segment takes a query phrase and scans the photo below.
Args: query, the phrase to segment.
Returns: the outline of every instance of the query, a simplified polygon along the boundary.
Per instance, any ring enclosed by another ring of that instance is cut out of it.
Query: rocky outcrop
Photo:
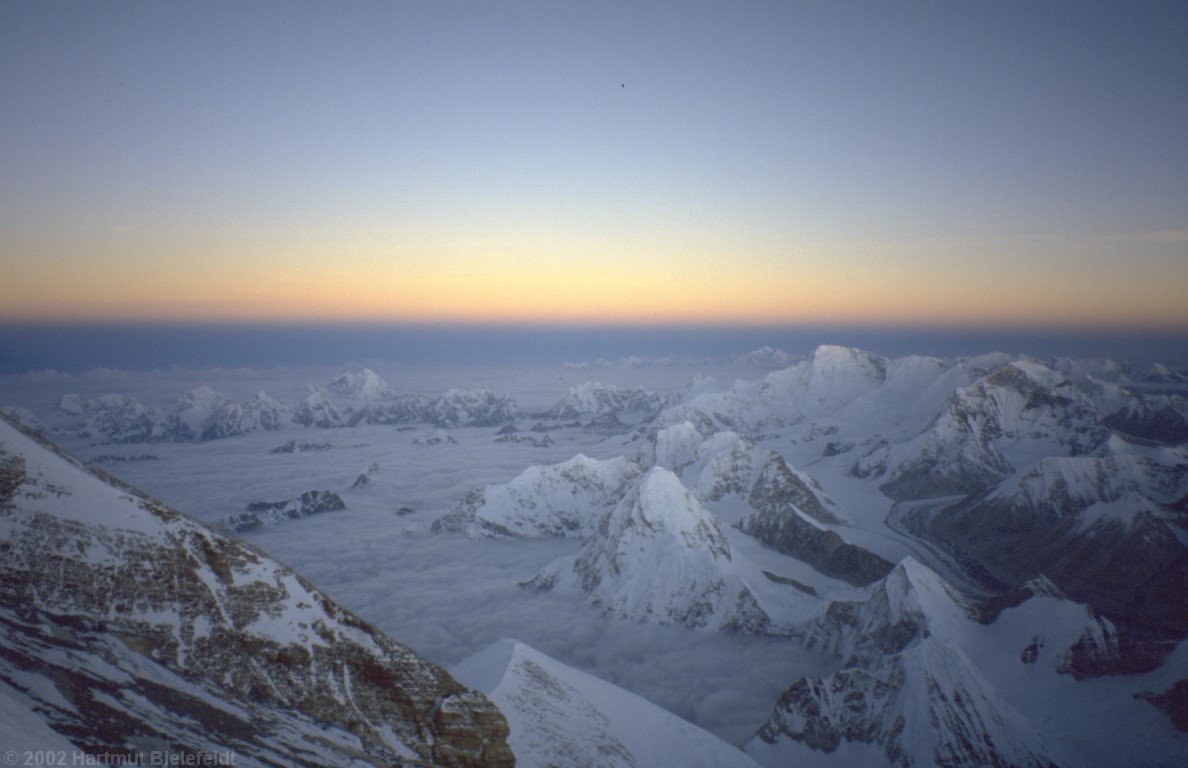
[[[324,451],[329,450],[333,447],[330,443],[320,442],[314,442],[298,441],[296,439],[268,451],[272,454],[286,454],[299,453],[313,451]]]
[[[296,574],[260,552],[239,544],[38,442],[7,423],[0,423],[0,634],[0,678],[28,698],[51,727],[87,751],[143,756],[160,749],[189,753],[231,750],[259,762],[304,765],[363,763],[401,765],[512,766],[505,720],[483,695],[466,690],[444,672],[327,599]]]
[[[315,514],[345,509],[345,503],[339,495],[331,491],[321,490],[310,490],[288,500],[272,502],[254,502],[247,505],[244,512],[229,514],[223,518],[221,528],[232,533],[240,533],[257,529],[263,526],[291,520],[295,520]]]

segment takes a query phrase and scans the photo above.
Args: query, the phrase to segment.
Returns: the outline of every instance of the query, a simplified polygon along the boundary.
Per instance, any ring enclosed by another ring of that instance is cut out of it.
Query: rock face
[[[224,530],[234,533],[240,533],[286,521],[298,519],[315,514],[345,509],[345,504],[341,497],[332,491],[320,490],[310,490],[288,500],[272,502],[254,502],[248,505],[244,512],[231,514],[224,517],[221,526]]]
[[[770,620],[732,560],[730,546],[719,530],[717,520],[692,496],[671,471],[657,467],[648,471],[611,512],[602,518],[595,533],[575,557],[560,558],[527,583],[539,589],[563,588],[580,591],[606,614],[623,619],[754,634],[769,631]]]
[[[434,530],[462,531],[473,538],[508,536],[567,536],[584,538],[594,533],[602,516],[614,507],[641,473],[639,466],[623,457],[599,461],[580,454],[560,464],[530,467],[507,485],[492,485],[469,494],[456,509],[434,523]]]
[[[521,768],[634,768],[670,766],[685,768],[757,768],[757,764],[738,749],[638,696],[605,681],[569,667],[520,642],[508,639],[499,641],[450,670],[461,682],[484,691],[508,718],[511,731],[509,740]]]
[[[782,740],[800,742],[812,749],[831,752],[846,742],[876,746],[885,760],[896,766],[936,765],[950,768],[984,766],[1054,766],[1046,748],[1025,719],[998,696],[993,687],[955,642],[970,619],[952,589],[933,572],[909,558],[900,564],[874,588],[867,602],[834,604],[805,630],[806,643],[831,650],[841,658],[841,670],[823,678],[800,678],[780,697],[772,716],[747,746],[747,752],[759,758],[777,751]]]
[[[1103,420],[1104,425],[1128,441],[1140,444],[1175,445],[1188,442],[1188,422],[1183,413],[1185,406],[1183,398],[1171,396],[1146,397],[1139,395],[1118,410],[1111,413]]]
[[[866,549],[848,543],[837,533],[824,527],[809,517],[793,504],[767,504],[742,518],[737,525],[740,530],[755,538],[768,548],[803,561],[822,573],[858,586],[869,584],[886,575],[893,567],[891,563]]]
[[[255,762],[300,765],[363,763],[401,765],[512,766],[505,720],[483,695],[468,691],[439,668],[387,638],[323,596],[286,567],[82,465],[3,421],[0,435],[0,676],[56,731],[88,752],[119,753],[146,760],[154,749],[197,754],[231,750]]]

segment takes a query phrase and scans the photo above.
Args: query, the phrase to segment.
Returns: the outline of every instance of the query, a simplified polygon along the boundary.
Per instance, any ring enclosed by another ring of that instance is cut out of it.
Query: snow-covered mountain
[[[741,428],[752,431],[769,426],[789,425],[834,412],[884,383],[887,375],[885,359],[852,349],[823,345],[798,364],[770,374],[758,382],[739,381],[726,393],[701,395],[667,409],[658,420],[662,427],[689,421],[705,434],[720,429]]]
[[[636,695],[600,679],[570,667],[516,640],[504,639],[451,667],[451,673],[465,684],[486,693],[508,719],[510,730],[509,740],[520,768],[751,768],[758,766],[740,750]]]
[[[100,474],[4,421],[0,422],[0,528],[4,556],[0,561],[0,679],[48,726],[82,749],[144,756],[161,749],[195,753],[235,752],[251,763],[306,765],[345,764],[357,759],[393,764],[426,763],[454,766],[512,765],[505,720],[483,695],[466,690],[443,671],[334,604],[288,568]]]
[[[60,398],[55,408],[46,420],[46,424],[51,431],[76,437],[114,443],[129,443],[148,442],[158,438],[160,425],[163,415],[158,409],[144,406],[134,398],[120,395],[110,394],[88,399],[75,394],[69,394]]]
[[[618,503],[630,485],[641,473],[639,466],[623,457],[597,461],[580,454],[560,464],[530,467],[506,485],[491,485],[467,495],[455,509],[434,523],[434,529],[461,531],[474,538],[500,536],[566,536],[584,538],[594,533],[601,517]]]
[[[166,413],[158,409],[144,406],[134,398],[111,394],[89,399],[70,394],[61,398],[49,419],[49,427],[56,434],[108,443],[181,442],[218,439],[242,435],[257,431],[279,429],[290,420],[288,407],[259,392],[253,399],[242,405],[234,403],[208,387],[200,387],[183,395],[172,410]]]
[[[451,389],[444,393],[429,405],[425,419],[440,427],[475,426],[500,426],[514,421],[521,415],[513,397],[498,396],[483,388],[477,389]]]
[[[770,619],[757,600],[741,567],[733,561],[731,550],[715,519],[690,493],[671,471],[656,466],[647,472],[614,509],[600,520],[597,531],[576,556],[562,558],[547,567],[528,583],[532,588],[577,590],[604,612],[617,618],[746,633],[762,633],[770,630]]]
[[[615,374],[658,389],[587,382],[564,393],[575,375],[482,379],[542,410],[524,423],[513,399],[482,390],[398,392],[366,369],[329,379],[289,408],[263,395],[241,404],[201,387],[162,412],[125,396],[65,397],[41,423],[89,458],[213,522],[252,499],[275,499],[230,520],[252,526],[317,511],[292,493],[303,488],[335,488],[351,509],[292,524],[244,530],[399,636],[450,663],[510,633],[663,705],[737,744],[761,726],[747,753],[765,766],[1056,765],[1081,768],[1120,764],[1179,765],[1188,747],[1176,721],[1188,680],[1188,532],[1188,379],[1175,369],[1078,360],[1041,361],[999,353],[964,359],[898,358],[827,346],[778,370],[729,384],[658,368]],[[260,762],[339,764],[343,747],[388,757],[369,708],[353,729],[277,703],[301,684],[337,691],[346,710],[372,668],[323,673],[321,655],[259,643],[264,623],[305,650],[321,641],[286,601],[298,591],[283,576],[256,576],[266,558],[206,530],[183,536],[186,553],[94,575],[90,557],[135,543],[134,516],[83,541],[57,530],[38,540],[56,573],[104,585],[115,579],[154,580],[146,598],[119,592],[138,624],[108,605],[83,617],[0,609],[0,712],[16,711],[15,722],[115,723],[117,708],[198,745],[198,730],[168,703],[183,695],[257,725],[238,737],[239,721],[215,730]],[[665,764],[656,750],[687,763],[672,731],[616,693],[605,708],[573,669],[509,640],[477,656],[513,720],[510,740],[525,764]],[[21,486],[21,504],[68,504],[92,492],[49,476],[27,485],[0,472],[0,489]],[[180,657],[221,664],[229,649],[248,646],[265,671],[209,680]],[[212,585],[198,610],[161,603],[155,595],[170,582],[196,594],[195,580]],[[62,703],[30,659],[52,659],[50,677],[100,692]],[[194,384],[158,379],[134,393],[146,403]],[[0,574],[9,568],[11,516],[0,500]],[[129,694],[87,649],[134,671]],[[343,428],[330,453],[305,428]],[[235,392],[300,390],[265,377]],[[302,758],[293,757],[313,727],[322,743]],[[265,606],[256,618],[240,605],[249,592]],[[639,727],[629,731],[617,711],[637,712]],[[156,442],[150,454],[119,443]]]
[[[340,398],[363,402],[372,402],[393,399],[396,395],[395,390],[369,369],[364,369],[358,373],[347,372],[342,374],[327,385],[329,391]]]

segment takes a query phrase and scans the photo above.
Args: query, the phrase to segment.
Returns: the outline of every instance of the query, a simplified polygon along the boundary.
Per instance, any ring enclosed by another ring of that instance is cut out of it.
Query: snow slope
[[[450,668],[453,675],[465,684],[485,692],[508,718],[510,733],[508,740],[522,768],[728,768],[755,768],[756,764],[738,749],[632,693],[566,665],[518,641],[505,638]]]

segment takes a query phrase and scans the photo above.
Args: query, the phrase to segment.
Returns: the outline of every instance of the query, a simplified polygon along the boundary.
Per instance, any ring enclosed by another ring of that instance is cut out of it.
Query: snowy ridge
[[[642,472],[638,465],[622,457],[604,460],[595,460],[580,454],[562,463],[548,466],[532,466],[506,485],[491,485],[470,494],[450,513],[434,523],[434,529],[462,531],[472,538],[500,536],[567,536],[584,538],[594,533],[601,517],[618,503],[630,485]]]
[[[151,750],[156,737],[200,751],[220,742],[256,759],[307,764],[318,763],[302,745],[312,738],[324,746],[316,751],[335,764],[352,755],[390,762],[413,758],[444,765],[511,765],[504,720],[486,699],[463,688],[440,669],[382,635],[320,594],[286,567],[90,470],[4,421],[0,423],[0,527],[6,555],[0,565],[0,626],[8,652],[0,660],[0,679],[35,699],[49,726],[95,748]],[[177,706],[199,708],[205,713],[202,730],[177,725]],[[69,697],[56,694],[55,682],[70,679]]]
[[[502,640],[457,664],[451,671],[461,682],[483,691],[507,716],[510,728],[509,740],[521,768],[645,768],[755,768],[756,764],[741,751],[646,700],[619,687],[568,666],[518,641]]]

